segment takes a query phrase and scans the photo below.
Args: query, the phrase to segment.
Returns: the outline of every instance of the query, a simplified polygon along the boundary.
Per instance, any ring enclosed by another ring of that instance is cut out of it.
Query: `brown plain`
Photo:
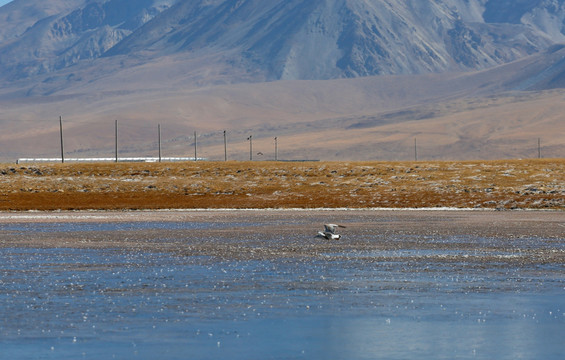
[[[565,159],[537,159],[532,160],[466,161],[453,162],[431,161],[406,162],[260,162],[235,161],[219,162],[131,163],[85,163],[0,165],[0,210],[7,211],[42,210],[97,210],[235,208],[434,208],[438,207],[504,209],[552,209],[565,210]]]

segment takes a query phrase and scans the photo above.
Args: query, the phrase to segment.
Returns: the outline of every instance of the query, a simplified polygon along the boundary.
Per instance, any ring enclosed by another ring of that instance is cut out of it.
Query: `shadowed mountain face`
[[[501,23],[520,24],[523,16],[535,9],[539,7],[542,8],[546,7],[548,3],[553,3],[554,7],[556,2],[540,0],[490,0],[485,2],[484,20],[488,23]],[[559,9],[554,8],[554,12]],[[511,11],[507,10],[511,9]]]
[[[125,0],[91,1],[78,0],[62,1],[52,1],[62,6],[47,9],[39,2],[32,0],[17,0],[1,9],[0,16],[4,28],[12,28],[13,31],[4,30],[4,38],[0,43],[0,61],[2,68],[0,75],[10,80],[25,78],[40,74],[49,73],[72,66],[80,62],[96,59],[126,38],[171,4],[174,0],[139,0],[134,2]],[[29,11],[36,2],[37,11]],[[25,24],[29,26],[22,30]],[[23,15],[28,12],[29,16]]]
[[[564,1],[502,0],[412,0],[393,2],[381,0],[190,0],[52,0],[49,8],[38,0],[17,0],[0,10],[0,52],[1,78],[14,80],[52,72],[103,57],[127,56],[134,57],[141,63],[149,63],[162,56],[189,53],[193,56],[214,53],[225,63],[242,71],[257,74],[257,79],[323,79],[391,74],[416,74],[460,70],[478,70],[508,62],[539,51],[564,39],[562,26],[565,15]]]

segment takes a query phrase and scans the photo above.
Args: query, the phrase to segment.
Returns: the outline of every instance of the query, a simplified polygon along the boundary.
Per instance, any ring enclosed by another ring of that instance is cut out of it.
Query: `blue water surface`
[[[219,259],[209,256],[182,256],[171,253],[155,253],[130,249],[22,248],[0,248],[0,359],[126,359],[411,359],[562,359],[565,352],[565,278],[562,264],[538,264],[509,268],[494,261],[483,266],[469,266],[470,260],[486,253],[478,251],[414,249],[328,254],[307,260],[298,258],[248,259]],[[133,224],[73,223],[72,231],[119,231],[122,227],[142,231],[147,228],[186,229],[180,226],[224,227],[233,225],[163,223]],[[2,225],[1,231],[34,233],[44,231],[65,232],[69,224]],[[435,254],[452,259],[444,263],[425,259]],[[502,257],[516,255],[510,251],[493,254]],[[437,241],[461,241],[457,237]]]

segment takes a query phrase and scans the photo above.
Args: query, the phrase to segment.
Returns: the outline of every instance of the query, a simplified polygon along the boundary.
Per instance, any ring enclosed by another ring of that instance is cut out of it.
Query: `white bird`
[[[322,237],[329,240],[339,240],[341,237],[341,235],[337,234],[336,233],[337,228],[346,228],[345,226],[336,224],[325,224],[324,227],[324,231],[319,231],[317,235],[318,237]]]

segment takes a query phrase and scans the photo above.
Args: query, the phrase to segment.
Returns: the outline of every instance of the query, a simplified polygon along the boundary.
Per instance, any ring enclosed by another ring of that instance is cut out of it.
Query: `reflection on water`
[[[217,259],[211,256],[181,256],[177,254],[121,249],[56,249],[0,248],[0,346],[3,358],[77,359],[81,358],[276,359],[302,358],[339,359],[404,359],[408,358],[449,359],[455,358],[508,359],[561,358],[565,350],[562,335],[565,328],[565,277],[562,264],[529,263],[513,267],[504,260],[525,256],[519,244],[512,249],[413,249],[331,252],[307,259],[289,256],[266,259]],[[3,225],[1,231],[23,232],[33,236],[33,232],[104,231],[159,229],[193,229],[201,227],[253,226],[249,224],[211,223],[130,223],[122,224],[86,223]],[[460,242],[458,238],[443,238],[435,242]],[[563,243],[553,242],[556,251],[561,251]],[[489,239],[476,239],[487,246]],[[265,242],[282,240],[266,238]],[[222,239],[208,239],[217,243]]]

